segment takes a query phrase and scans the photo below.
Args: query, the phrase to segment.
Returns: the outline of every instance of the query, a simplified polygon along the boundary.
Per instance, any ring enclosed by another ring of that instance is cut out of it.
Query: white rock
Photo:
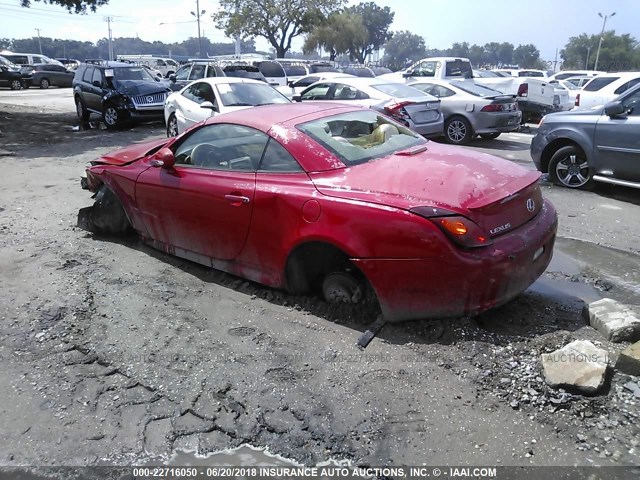
[[[597,347],[588,341],[577,340],[549,354],[542,354],[541,359],[546,383],[553,387],[564,387],[589,394],[596,394],[604,386],[608,364],[608,356],[606,351]]]
[[[640,340],[640,316],[627,306],[609,298],[605,298],[584,306],[583,314],[589,321],[591,326],[598,330],[605,337],[612,342],[633,341]]]

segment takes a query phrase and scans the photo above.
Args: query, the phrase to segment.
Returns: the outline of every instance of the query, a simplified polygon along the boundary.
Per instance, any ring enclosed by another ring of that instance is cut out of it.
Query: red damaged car
[[[427,141],[401,124],[371,109],[312,103],[258,107],[211,118],[175,138],[135,145],[102,157],[88,166],[85,186],[96,193],[94,206],[81,210],[78,223],[93,231],[118,232],[132,227],[143,240],[162,251],[296,294],[320,290],[328,301],[360,302],[367,290],[374,290],[386,321],[472,315],[502,304],[521,293],[543,273],[551,259],[557,225],[556,209],[541,196],[537,173],[496,157]]]

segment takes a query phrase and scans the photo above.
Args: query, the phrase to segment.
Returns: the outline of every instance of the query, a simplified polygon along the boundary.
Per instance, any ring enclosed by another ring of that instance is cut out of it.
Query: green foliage
[[[608,71],[632,71],[640,69],[640,45],[636,39],[628,34],[618,35],[612,30],[604,33],[598,62],[597,70]],[[563,68],[595,69],[595,65],[600,35],[588,35],[584,33],[576,37],[571,37],[560,54],[563,61]]]
[[[532,44],[527,44],[525,45],[519,45],[513,52],[513,64],[517,65],[521,68],[537,68],[544,67],[541,63],[539,50]]]
[[[212,16],[218,27],[224,30],[227,35],[232,36],[239,34],[244,37],[265,37],[276,51],[277,57],[284,57],[291,47],[292,40],[300,35],[311,32],[313,28],[321,23],[332,13],[340,9],[344,0],[219,0],[219,11]]]
[[[69,12],[82,13],[86,13],[87,9],[95,12],[99,6],[102,6],[108,4],[109,0],[21,0],[21,6],[26,7],[30,7],[32,1],[45,3],[65,7]]]
[[[424,38],[408,31],[401,31],[395,33],[391,39],[385,45],[385,51],[383,59],[383,64],[393,70],[403,69],[409,61],[416,61],[426,57],[427,55],[426,47]]]
[[[331,60],[335,60],[337,56],[351,52],[356,46],[365,43],[368,37],[368,33],[360,16],[345,12],[331,14],[325,22],[315,28],[307,37],[304,44],[303,51],[307,55],[319,48],[321,48],[328,52]]]
[[[159,41],[149,42],[136,38],[128,38],[122,37],[112,39],[113,48],[116,55],[133,54],[147,54],[195,57],[198,51],[198,37],[192,37],[178,43],[166,44]],[[104,38],[94,43],[86,41],[66,40],[41,37],[43,54],[52,58],[61,57],[83,60],[89,58],[108,58],[108,39]],[[18,52],[39,52],[38,37],[22,39],[0,39],[0,48]],[[208,39],[203,37],[202,42],[204,52],[212,56],[217,55],[234,54],[235,46],[232,42],[226,43],[211,43]],[[247,42],[242,42],[241,48],[243,52],[255,52],[255,42],[251,40]]]
[[[362,20],[368,34],[364,42],[355,42],[350,52],[351,57],[361,63],[365,62],[367,56],[376,50],[380,49],[385,43],[391,39],[392,33],[388,30],[394,19],[394,14],[389,7],[379,7],[373,2],[364,2],[346,9],[348,13],[359,16]]]

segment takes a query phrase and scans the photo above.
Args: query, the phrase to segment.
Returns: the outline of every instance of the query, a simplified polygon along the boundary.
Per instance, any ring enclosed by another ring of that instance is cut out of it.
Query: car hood
[[[95,164],[122,166],[130,163],[143,157],[148,155],[154,149],[167,143],[170,140],[165,138],[157,140],[135,144],[122,149],[111,152],[101,157],[93,162]]]
[[[545,118],[544,123],[551,122],[567,122],[573,119],[581,119],[582,117],[599,116],[604,113],[604,105],[593,107],[588,109],[580,110],[573,109],[568,111],[556,112],[548,114],[543,118]]]
[[[471,209],[480,209],[522,190],[537,181],[540,175],[501,158],[452,146],[447,146],[429,142],[427,150],[411,156],[393,155],[352,167],[309,174],[319,192],[326,195],[381,204],[404,209],[420,206],[430,206],[449,209],[460,212]]]
[[[129,95],[146,95],[169,90],[168,87],[159,82],[141,81],[143,80],[115,80],[113,83],[119,93]]]

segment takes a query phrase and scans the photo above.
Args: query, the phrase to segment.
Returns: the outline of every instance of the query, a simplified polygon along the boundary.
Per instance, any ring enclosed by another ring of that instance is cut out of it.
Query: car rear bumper
[[[351,259],[366,276],[377,294],[385,320],[393,322],[415,319],[457,317],[477,314],[505,303],[526,290],[545,270],[551,260],[557,227],[557,214],[551,203],[545,201],[543,207],[533,220],[506,235],[497,238],[490,247],[466,251],[455,249],[449,257],[406,259]]]
[[[441,113],[439,117],[436,121],[423,124],[417,124],[411,121],[408,121],[410,128],[421,135],[428,137],[437,137],[443,135],[444,129],[444,118]]]
[[[476,134],[495,133],[511,132],[519,128],[522,118],[522,112],[518,111],[514,111],[506,113],[486,113],[484,112],[476,117],[473,127]]]

